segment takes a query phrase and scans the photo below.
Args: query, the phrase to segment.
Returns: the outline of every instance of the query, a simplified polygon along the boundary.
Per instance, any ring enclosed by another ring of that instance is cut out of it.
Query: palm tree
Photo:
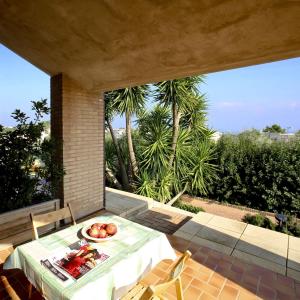
[[[116,137],[113,130],[112,124],[112,120],[116,112],[113,106],[113,100],[115,97],[115,92],[111,91],[113,92],[109,92],[105,93],[105,120],[106,124],[109,129],[116,152],[118,160],[118,164],[120,169],[120,173],[123,187],[126,191],[131,191],[125,165],[121,151]]]
[[[115,91],[115,95],[113,101],[113,106],[121,115],[125,115],[126,123],[126,135],[127,139],[130,162],[132,174],[135,179],[138,175],[138,171],[139,171],[132,140],[132,116],[138,114],[144,110],[146,100],[148,93],[148,85],[143,85],[139,86],[121,89]]]
[[[204,115],[205,115],[205,108],[198,103],[194,103],[198,108],[198,114],[191,116],[191,114],[182,114],[179,132],[176,144],[176,151],[172,167],[169,166],[169,159],[171,151],[170,143],[172,138],[172,118],[171,111],[167,108],[161,105],[156,105],[150,112],[146,112],[137,119],[142,155],[142,160],[140,164],[141,172],[138,182],[138,188],[137,192],[143,195],[159,199],[160,201],[171,205],[186,191],[193,193],[201,192],[202,194],[206,193],[206,185],[213,179],[215,172],[215,168],[211,163],[213,156],[213,151],[212,146],[209,140],[210,131],[206,126]],[[198,97],[199,102],[204,100]],[[204,108],[201,111],[200,107]]]
[[[156,84],[156,100],[161,104],[166,107],[171,107],[172,113],[172,138],[171,149],[172,149],[169,161],[169,166],[173,166],[176,149],[177,140],[179,135],[180,123],[181,118],[184,113],[192,110],[197,99],[199,97],[199,93],[197,85],[203,82],[203,76],[194,76],[181,79],[178,79],[160,82]]]

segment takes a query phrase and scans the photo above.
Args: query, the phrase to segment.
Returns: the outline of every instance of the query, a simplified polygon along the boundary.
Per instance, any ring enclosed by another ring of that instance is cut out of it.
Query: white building
[[[223,134],[224,133],[220,132],[217,131],[213,133],[211,137],[211,140],[215,142],[216,142],[220,139]]]

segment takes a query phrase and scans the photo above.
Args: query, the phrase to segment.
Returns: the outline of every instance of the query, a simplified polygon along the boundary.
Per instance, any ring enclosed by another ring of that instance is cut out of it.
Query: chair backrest
[[[38,215],[34,215],[30,212],[31,223],[32,221],[34,239],[38,239],[39,238],[37,228],[59,221],[66,218],[71,218],[72,224],[74,225],[76,224],[72,211],[70,203],[68,203],[66,207],[59,210],[43,214]]]
[[[182,300],[183,300],[183,296],[181,278],[180,279],[181,274],[183,271],[185,262],[191,257],[191,252],[187,250],[178,260],[172,269],[170,273],[170,275],[167,281],[163,283],[153,286],[152,285],[147,288],[145,292],[141,298],[141,300],[147,300],[155,298],[164,299],[165,299],[162,295],[171,285],[175,284],[176,287],[177,299]]]

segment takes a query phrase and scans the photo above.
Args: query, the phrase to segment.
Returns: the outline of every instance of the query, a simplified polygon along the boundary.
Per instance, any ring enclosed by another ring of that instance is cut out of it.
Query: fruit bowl
[[[91,236],[89,233],[92,228],[95,224],[91,224],[91,225],[84,226],[81,231],[82,235],[87,239],[96,242],[103,242],[111,240],[117,235],[118,231],[118,227],[115,223],[114,225],[116,228],[116,232],[112,235],[108,235],[105,237],[99,237]],[[104,225],[108,225],[106,224],[101,224]],[[100,223],[95,223],[98,224]]]

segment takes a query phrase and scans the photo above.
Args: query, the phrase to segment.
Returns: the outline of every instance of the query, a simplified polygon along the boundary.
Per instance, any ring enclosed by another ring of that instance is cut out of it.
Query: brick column
[[[66,173],[61,183],[61,187],[57,196],[61,199],[61,206],[65,206],[69,202],[71,203],[76,217],[81,217],[103,208],[104,204],[104,108],[103,93],[85,90],[65,75],[59,74],[51,78],[51,133],[57,144],[57,151],[56,156],[58,160],[64,167]]]

